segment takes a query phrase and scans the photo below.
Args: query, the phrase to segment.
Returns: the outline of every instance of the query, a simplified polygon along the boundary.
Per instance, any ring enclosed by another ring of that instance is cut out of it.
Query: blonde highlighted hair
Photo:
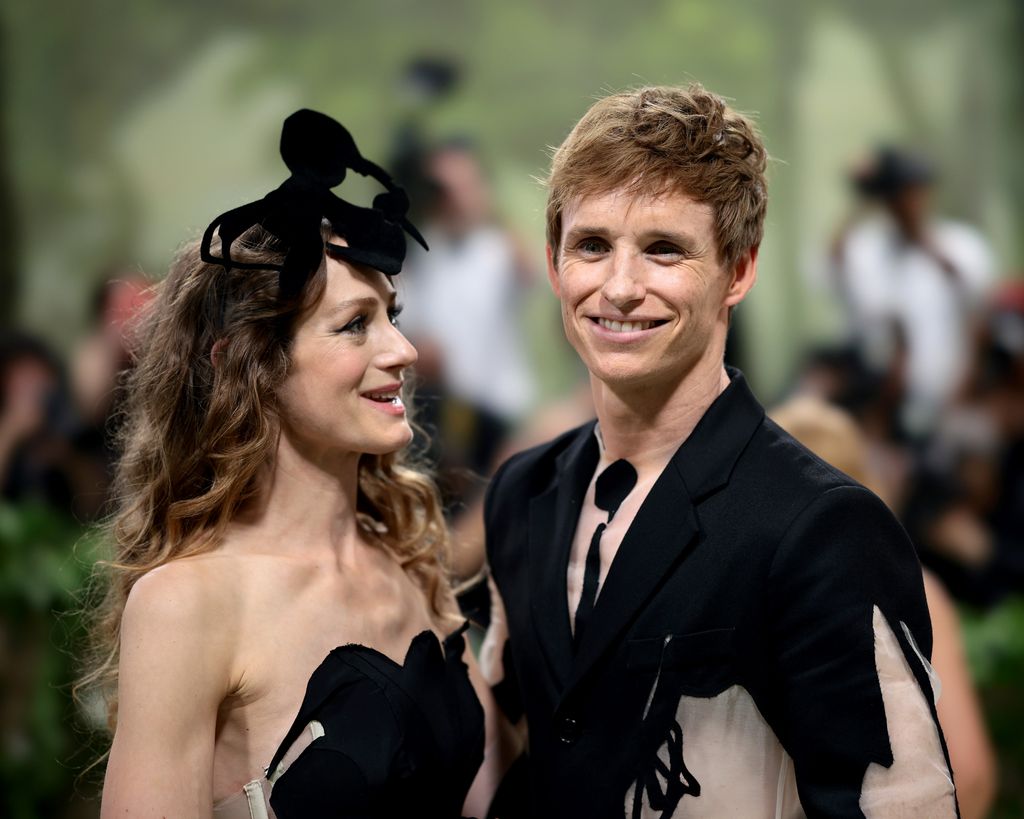
[[[747,250],[760,246],[767,203],[766,170],[767,154],[761,138],[751,121],[730,108],[723,99],[695,83],[685,88],[669,86],[647,87],[603,97],[590,108],[553,155],[548,181],[549,195],[546,216],[547,241],[557,264],[564,209],[582,197],[604,194],[621,188],[633,194],[684,193],[712,207],[719,262],[730,271]]]
[[[276,393],[288,371],[290,346],[296,321],[322,297],[327,273],[323,259],[301,293],[292,300],[280,298],[276,269],[229,270],[201,261],[198,241],[186,246],[173,263],[135,337],[135,366],[126,383],[118,435],[121,454],[114,481],[115,508],[107,525],[114,556],[99,567],[104,595],[92,621],[93,651],[77,690],[98,688],[106,699],[109,729],[116,727],[120,621],[130,589],[142,575],[172,560],[212,550],[238,512],[258,498],[266,465],[273,462],[280,429]],[[359,464],[357,513],[383,549],[388,550],[424,591],[434,615],[442,621],[450,616],[450,588],[447,575],[448,537],[437,490],[430,476],[411,464],[405,452],[363,456]],[[271,234],[256,226],[232,245],[236,261],[280,265],[286,251]]]

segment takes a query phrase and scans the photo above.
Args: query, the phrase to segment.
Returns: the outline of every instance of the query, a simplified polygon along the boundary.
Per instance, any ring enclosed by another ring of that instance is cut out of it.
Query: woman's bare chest
[[[406,576],[368,575],[350,582],[311,584],[290,595],[247,601],[244,624],[239,640],[236,679],[219,710],[214,759],[214,792],[216,800],[231,795],[253,779],[261,776],[300,708],[310,676],[334,648],[352,643],[373,648],[401,664],[414,635],[434,627],[423,593]]]

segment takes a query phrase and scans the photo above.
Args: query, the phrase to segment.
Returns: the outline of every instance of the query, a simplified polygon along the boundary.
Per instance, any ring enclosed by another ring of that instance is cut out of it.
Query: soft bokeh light
[[[1024,119],[1024,6],[1014,0],[911,0],[907,2],[779,0],[754,4],[733,0],[564,0],[326,3],[310,0],[175,4],[8,0],[0,11],[0,304],[5,324],[45,341],[68,367],[96,351],[96,293],[108,279],[161,278],[179,245],[199,234],[217,213],[268,193],[287,175],[276,150],[281,121],[300,106],[322,110],[347,124],[367,156],[387,165],[404,133],[416,132],[426,145],[459,134],[476,145],[491,185],[500,224],[510,232],[532,274],[517,319],[535,376],[539,408],[562,396],[579,380],[579,368],[560,335],[557,307],[544,278],[544,176],[549,154],[597,95],[640,84],[701,82],[757,118],[772,157],[768,222],[756,291],[738,311],[741,327],[736,354],[765,404],[783,398],[796,382],[807,351],[843,341],[850,327],[825,271],[836,235],[861,211],[847,179],[856,163],[881,143],[912,146],[936,162],[936,212],[977,227],[992,249],[996,279],[1015,279],[1024,245],[1024,175],[1017,142]],[[457,71],[452,91],[431,95],[407,73],[411,61],[425,57],[446,61]],[[1024,760],[1021,744],[995,736],[1010,765]],[[973,618],[967,637],[992,641],[992,626]],[[345,188],[356,200],[372,197],[374,187],[358,179]],[[1019,798],[1023,773],[1018,767],[1003,776]],[[34,529],[15,527],[10,543],[30,543]],[[69,781],[55,774],[53,788],[63,806]],[[76,534],[51,534],[40,524],[39,535],[73,542]],[[12,627],[6,609],[0,611],[0,638]],[[48,630],[47,611],[39,610],[35,628]]]

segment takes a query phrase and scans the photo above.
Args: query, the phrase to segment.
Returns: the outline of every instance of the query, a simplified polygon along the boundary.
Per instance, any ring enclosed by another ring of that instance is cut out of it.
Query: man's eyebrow
[[[698,247],[699,243],[695,237],[691,235],[670,230],[652,229],[641,235],[645,241],[665,241],[677,244],[687,249],[692,249]],[[569,245],[584,238],[593,237],[606,238],[611,234],[607,228],[592,226],[575,226],[566,233],[565,244]]]
[[[698,244],[696,239],[692,235],[666,230],[649,230],[643,237],[651,241],[665,241],[687,247],[694,247]]]
[[[594,236],[603,238],[608,236],[609,232],[606,228],[585,226],[577,226],[572,228],[567,232],[565,241],[568,243],[586,237]]]

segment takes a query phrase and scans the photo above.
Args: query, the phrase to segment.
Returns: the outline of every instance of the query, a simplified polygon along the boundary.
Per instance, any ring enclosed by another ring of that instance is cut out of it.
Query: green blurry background
[[[941,165],[941,210],[980,228],[993,245],[1003,276],[1020,268],[1024,222],[1024,173],[1018,138],[1024,123],[1024,5],[1016,0],[830,0],[711,0],[396,2],[262,2],[6,0],[0,11],[0,305],[5,324],[37,333],[66,353],[87,328],[89,298],[97,283],[120,269],[160,276],[179,243],[199,233],[216,213],[261,196],[285,178],[276,145],[282,118],[299,107],[314,107],[345,121],[367,156],[384,162],[399,124],[415,113],[429,135],[470,134],[483,147],[504,219],[543,260],[543,175],[549,152],[598,94],[631,85],[699,80],[757,117],[772,155],[769,217],[758,286],[744,309],[748,324],[747,374],[765,401],[780,393],[802,349],[837,332],[837,307],[804,283],[850,206],[845,174],[853,158],[882,140],[914,144],[928,151]],[[69,679],[69,654],[55,650],[25,684],[37,686],[28,718],[7,715],[1,769],[0,815],[60,815],[82,753],[60,685]],[[20,510],[0,519],[0,596],[5,644],[31,644],[29,633],[72,651],[65,630],[53,631],[53,611],[70,610],[82,567],[65,559],[81,531]],[[1024,611],[1011,605],[998,619],[968,622],[972,656],[1003,756],[1001,816],[1020,815],[1022,709],[1018,703]],[[546,288],[536,286],[529,320],[544,395],[556,394],[569,369]],[[435,106],[420,109],[402,86],[403,67],[423,55],[451,59],[461,70],[458,91]],[[30,663],[29,655],[8,649],[5,662]]]
[[[1024,194],[1018,135],[1024,116],[1024,12],[1014,0],[861,0],[857,2],[690,0],[519,2],[240,2],[92,2],[6,0],[0,24],[4,128],[0,170],[4,312],[66,348],[84,324],[86,295],[112,265],[138,266],[155,275],[164,270],[177,244],[200,231],[215,213],[262,195],[283,178],[276,142],[283,117],[300,106],[312,106],[344,119],[369,155],[383,159],[411,104],[401,85],[402,69],[411,58],[426,54],[452,58],[462,70],[460,89],[425,117],[431,133],[466,132],[477,138],[490,162],[502,210],[541,259],[543,191],[532,179],[545,171],[548,146],[557,144],[597,94],[637,84],[699,80],[758,118],[775,161],[760,283],[747,309],[757,338],[751,377],[763,393],[777,389],[801,344],[828,333],[835,316],[802,287],[802,271],[823,248],[849,203],[842,177],[852,158],[883,139],[913,143],[931,152],[943,169],[944,211],[982,227],[1006,271],[1019,265]]]

